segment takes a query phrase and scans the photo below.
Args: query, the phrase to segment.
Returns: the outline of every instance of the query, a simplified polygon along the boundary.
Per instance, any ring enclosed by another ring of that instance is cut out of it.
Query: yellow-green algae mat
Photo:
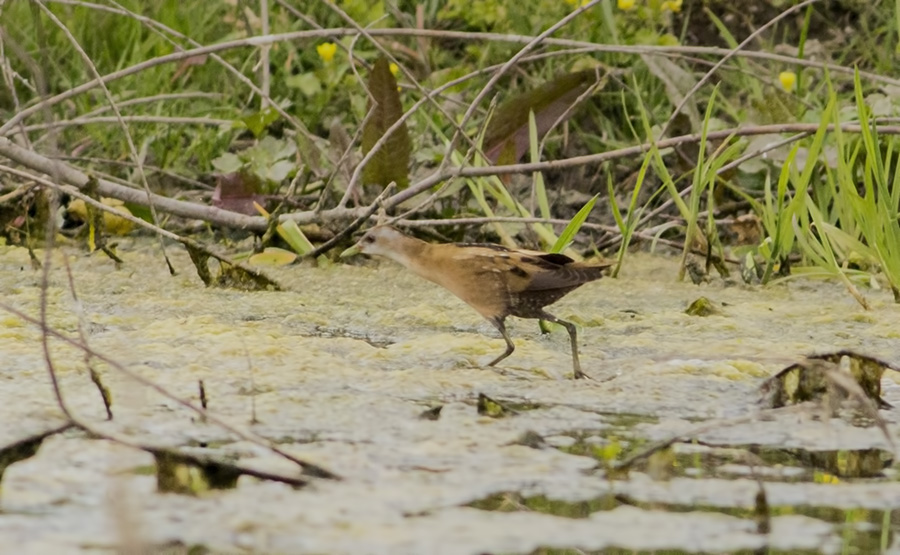
[[[241,476],[235,487],[180,494],[158,492],[152,455],[72,430],[46,438],[34,454],[6,468],[0,491],[0,545],[20,553],[96,553],[141,547],[149,552],[360,553],[541,553],[567,549],[714,552],[768,549],[772,552],[896,551],[900,489],[889,443],[879,428],[844,411],[836,417],[818,406],[763,410],[757,403],[761,382],[808,354],[848,349],[895,363],[900,361],[900,312],[889,291],[866,291],[873,310],[863,311],[839,285],[798,280],[764,288],[716,282],[699,286],[677,282],[675,259],[641,254],[628,259],[621,277],[588,284],[555,305],[554,314],[578,323],[582,365],[593,381],[565,379],[571,369],[568,338],[563,331],[541,336],[535,321],[510,321],[516,352],[497,369],[480,367],[503,350],[503,342],[488,323],[451,295],[388,264],[285,269],[271,272],[288,291],[252,293],[204,288],[184,254],[174,253],[180,275],[170,278],[153,243],[139,241],[120,248],[126,264],[119,269],[103,257],[67,252],[80,300],[73,302],[59,253],[51,277],[49,323],[74,336],[80,322],[92,347],[183,398],[198,402],[197,382],[203,380],[210,412],[342,477],[299,487]],[[245,442],[100,363],[97,367],[112,394],[114,419],[109,423],[80,351],[51,339],[52,354],[69,407],[99,429],[148,445],[180,448],[274,474],[297,475],[297,466],[261,447]],[[4,312],[0,317],[0,447],[51,429],[64,422],[50,387],[37,329]],[[41,276],[21,248],[1,247],[0,256],[1,301],[36,316]],[[615,465],[654,443],[684,437],[624,472],[613,472]],[[888,403],[900,404],[900,393],[887,372],[882,395]],[[703,296],[717,309],[690,316],[685,310]],[[897,441],[896,410],[880,410],[889,434]]]

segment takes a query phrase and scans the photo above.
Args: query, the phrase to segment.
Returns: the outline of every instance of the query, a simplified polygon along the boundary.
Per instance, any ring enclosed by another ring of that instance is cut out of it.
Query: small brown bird
[[[589,264],[575,261],[562,254],[513,249],[493,244],[432,244],[405,235],[390,227],[382,226],[371,229],[352,247],[341,253],[342,257],[360,253],[382,256],[394,260],[421,277],[444,287],[471,306],[498,329],[506,342],[506,351],[488,364],[493,366],[513,353],[515,347],[509,336],[504,323],[507,316],[540,319],[560,324],[566,328],[570,337],[575,379],[588,377],[581,371],[578,355],[576,329],[574,325],[545,311],[544,307],[555,302],[583,284],[601,278],[602,271],[611,264]]]

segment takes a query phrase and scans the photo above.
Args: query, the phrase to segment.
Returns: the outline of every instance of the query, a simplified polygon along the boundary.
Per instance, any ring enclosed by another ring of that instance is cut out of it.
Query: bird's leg
[[[515,347],[507,332],[503,318],[491,319],[490,321],[500,332],[506,342],[507,347],[505,352],[489,363],[488,366],[494,366],[498,363],[512,354],[515,348]]]
[[[540,318],[563,326],[567,329],[571,342],[571,347],[573,363],[573,374],[575,379],[584,379],[589,377],[582,372],[578,355],[577,338],[576,328],[574,324],[560,319],[545,311],[541,311]]]

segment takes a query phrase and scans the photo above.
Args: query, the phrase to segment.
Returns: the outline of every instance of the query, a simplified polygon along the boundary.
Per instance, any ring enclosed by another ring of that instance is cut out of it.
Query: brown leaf
[[[369,115],[363,129],[361,141],[363,153],[368,154],[385,133],[404,114],[398,91],[397,81],[391,73],[387,59],[381,56],[373,66],[367,86],[370,94]],[[363,179],[365,184],[377,184],[385,187],[392,181],[397,184],[398,190],[407,187],[409,183],[409,165],[411,154],[411,142],[405,122],[390,135],[383,147],[378,150],[363,170]]]
[[[516,163],[529,148],[529,132],[528,128],[529,112],[534,111],[538,135],[540,139],[586,89],[595,79],[596,73],[593,69],[560,76],[532,90],[513,97],[498,107],[486,130],[483,146],[487,158],[494,164],[502,164]]]
[[[211,200],[213,205],[221,209],[248,215],[256,215],[257,211],[254,206],[254,202],[265,204],[265,197],[260,195],[261,185],[260,179],[247,172],[234,172],[226,174],[216,175],[217,184]]]
[[[184,59],[179,63],[175,72],[171,78],[169,83],[173,83],[176,81],[183,75],[193,66],[200,66],[205,64],[208,58],[207,54],[202,54],[188,57]]]

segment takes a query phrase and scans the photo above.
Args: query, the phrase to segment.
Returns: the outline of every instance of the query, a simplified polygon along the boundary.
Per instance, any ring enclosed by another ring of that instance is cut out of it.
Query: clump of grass
[[[865,101],[861,82],[857,71],[854,81],[854,94],[858,120],[862,129],[858,140],[849,140],[839,127],[835,128],[834,136],[836,160],[836,170],[826,169],[824,183],[815,188],[821,199],[817,202],[807,198],[807,205],[814,227],[807,227],[803,235],[807,240],[803,246],[804,253],[817,262],[817,266],[829,268],[843,276],[851,272],[859,277],[867,276],[867,272],[846,270],[851,262],[864,268],[881,271],[894,295],[895,302],[900,302],[900,224],[898,220],[898,206],[900,202],[900,155],[896,152],[897,140],[884,140],[879,135],[870,109]],[[835,99],[836,95],[832,90],[827,117],[836,120],[838,116]],[[832,221],[827,221],[824,214],[832,214]],[[835,256],[835,251],[840,252],[840,259]]]

